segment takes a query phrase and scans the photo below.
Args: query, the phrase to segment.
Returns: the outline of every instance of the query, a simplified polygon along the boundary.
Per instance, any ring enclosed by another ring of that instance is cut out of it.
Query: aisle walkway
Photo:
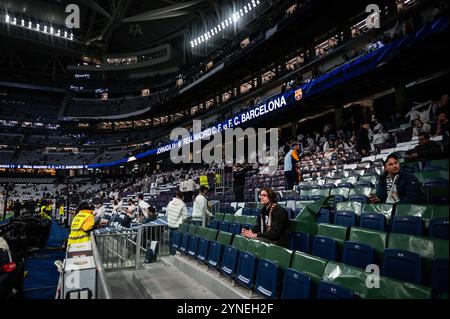
[[[64,239],[68,237],[68,230],[64,227],[53,221],[46,247],[34,253],[33,256],[25,260],[25,269],[28,273],[24,281],[24,299],[54,299],[55,297],[57,284],[58,284],[59,274],[53,261],[59,260],[63,261],[65,252],[59,249]]]

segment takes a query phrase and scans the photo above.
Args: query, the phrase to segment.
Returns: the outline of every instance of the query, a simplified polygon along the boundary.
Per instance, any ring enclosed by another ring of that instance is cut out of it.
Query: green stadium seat
[[[214,216],[214,218],[218,221],[223,221],[224,219],[225,214],[221,213],[216,213]]]
[[[354,185],[358,180],[358,176],[349,176],[351,177],[343,178],[341,179],[341,183],[350,183]]]
[[[381,276],[379,282],[379,288],[369,288],[366,283],[377,283],[372,278],[368,278],[371,274],[359,268],[336,262],[329,261],[326,266],[323,277],[324,281],[338,284],[351,290],[361,298],[368,299],[432,299],[432,289],[430,288],[415,284],[405,282]]]
[[[390,233],[388,237],[388,243],[387,248],[392,249],[396,249],[408,251],[413,252],[418,254],[422,257],[429,260],[434,259],[449,259],[449,241],[442,239],[437,239],[425,237],[394,233]]]
[[[197,230],[198,226],[194,225],[190,224],[192,225],[189,225],[188,232],[190,235],[195,235]]]
[[[320,282],[323,276],[327,261],[324,259],[311,255],[301,252],[297,251],[293,254],[291,264],[289,268],[294,269],[303,273],[307,275],[317,284]]]
[[[258,217],[256,216],[243,216],[244,218],[244,224],[248,224],[255,225],[257,224],[257,221]]]
[[[302,232],[306,233],[310,235],[315,235],[317,234],[318,224],[312,221],[303,220],[299,220],[295,222],[295,227],[294,231],[297,232]]]
[[[179,233],[183,233],[187,232],[188,226],[190,225],[183,223],[179,225],[179,229],[177,229],[181,232]]]
[[[441,167],[445,169],[445,170],[449,170],[449,159],[443,159],[439,160],[433,160],[427,161],[426,166],[435,167]]]
[[[318,224],[318,228],[317,235],[330,238],[336,240],[337,244],[341,246],[342,246],[346,240],[347,236],[347,232],[348,228],[343,226],[328,224]]]
[[[364,204],[357,202],[338,202],[340,203],[336,203],[336,210],[343,211],[341,210],[351,211],[355,212],[356,215],[360,216],[362,211],[362,205]]]
[[[434,178],[442,178],[447,180],[448,182],[449,176],[449,171],[447,170],[438,170],[434,171],[428,171],[418,172],[414,173],[414,174],[419,181],[420,182],[422,183],[424,180]]]
[[[377,182],[378,178],[378,176],[376,175],[369,175],[367,176],[360,176],[358,179],[358,181],[366,181],[370,182],[375,186]]]
[[[239,251],[247,251],[249,240],[249,239],[239,235],[235,235],[232,242],[232,246],[236,248]]]
[[[344,196],[342,197],[347,198],[349,197],[350,189],[348,188],[343,187],[339,187],[330,190],[330,195],[334,196],[337,195]]]
[[[225,213],[224,218],[223,220],[231,223],[235,221],[235,217],[234,214],[226,214]]]
[[[241,224],[245,223],[242,221],[244,220],[244,216],[240,215],[234,215],[234,221],[239,223]]]
[[[369,194],[376,192],[370,187],[357,187],[350,189],[350,191],[349,196],[356,195],[364,195],[368,197],[371,195]]]
[[[436,218],[449,218],[449,205],[443,205],[417,204],[396,204],[396,209],[395,216],[402,216],[406,215],[417,216],[421,217],[425,223],[425,227],[428,228],[430,220]]]
[[[374,248],[376,253],[381,256],[383,252],[387,245],[388,234],[387,233],[359,227],[351,227],[350,232],[349,241],[368,245]]]
[[[331,189],[315,189],[311,190],[311,196],[322,196],[326,197],[329,196],[330,190]]]
[[[385,216],[388,223],[389,225],[389,222],[393,213],[394,209],[394,208],[393,204],[387,204],[383,203],[375,204],[367,203],[362,205],[362,213],[379,213],[384,215]]]

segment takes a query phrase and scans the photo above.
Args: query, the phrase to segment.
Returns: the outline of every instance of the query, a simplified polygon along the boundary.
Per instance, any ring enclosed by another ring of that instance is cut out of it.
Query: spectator
[[[139,194],[138,199],[139,199],[137,207],[139,211],[139,215],[138,217],[141,222],[145,224],[155,219],[155,212],[154,208],[149,205],[144,199],[144,198],[143,194]]]
[[[421,160],[421,161],[433,159],[441,157],[442,153],[441,147],[435,142],[430,140],[430,136],[427,132],[422,132],[418,134],[419,145],[412,150],[408,152],[407,159],[410,160]]]
[[[296,179],[296,164],[299,163],[299,157],[296,155],[299,149],[299,144],[294,142],[291,146],[291,150],[285,155],[284,162],[284,174],[286,182],[286,190],[292,190],[294,186]]]
[[[67,245],[76,244],[86,242],[90,240],[90,232],[93,228],[95,223],[93,213],[93,207],[88,203],[84,202],[79,205],[77,209],[77,213],[74,218],[71,225],[71,230],[68,239]]]
[[[432,130],[433,132],[433,136],[438,136],[442,135],[445,141],[449,140],[448,139],[449,133],[449,124],[448,117],[447,113],[443,112],[438,113],[438,116],[435,124]]]
[[[429,133],[430,133],[431,129],[431,128],[430,124],[426,123],[424,123],[419,119],[421,118],[417,118],[414,122],[413,132],[412,136],[415,137],[420,135],[418,134],[422,132]]]
[[[265,241],[284,247],[288,248],[289,219],[287,211],[284,208],[277,204],[277,195],[271,188],[263,188],[259,194],[260,202],[263,206],[260,212],[257,223],[251,230],[243,229],[241,234],[245,237],[252,238],[256,238],[260,240]]]
[[[369,156],[370,154],[371,147],[368,134],[369,134],[369,129],[370,125],[367,123],[362,123],[359,131],[356,137],[356,149],[361,156]]]
[[[187,218],[187,209],[186,205],[183,201],[184,195],[181,191],[178,191],[176,195],[168,204],[166,210],[167,214],[167,218],[169,230],[169,247],[170,255],[175,255],[176,251],[173,247],[173,232],[178,229],[180,224]]]
[[[376,194],[370,194],[370,203],[420,203],[421,199],[421,193],[420,184],[414,175],[402,171],[399,163],[398,158],[395,154],[389,154],[384,163],[384,174],[381,176],[376,188]]]
[[[204,220],[206,224],[206,218],[209,217],[213,217],[208,208],[208,199],[206,196],[208,192],[208,188],[206,186],[202,185],[201,184],[199,193],[197,196],[194,201],[193,207],[192,220],[196,222],[197,224],[201,223],[203,227],[204,226],[203,222]]]
[[[189,175],[187,180],[186,183],[186,196],[185,201],[189,203],[192,202],[193,198],[194,190],[196,187],[196,186],[193,179],[191,175]]]
[[[436,116],[437,117],[440,113],[445,112],[448,118],[448,114],[449,110],[448,109],[449,97],[446,93],[445,95],[443,95],[437,105],[437,108],[434,113]]]
[[[104,206],[102,202],[100,201],[98,201],[96,205],[95,203],[95,209],[94,211],[95,223],[101,222],[100,221],[105,214],[106,211]]]

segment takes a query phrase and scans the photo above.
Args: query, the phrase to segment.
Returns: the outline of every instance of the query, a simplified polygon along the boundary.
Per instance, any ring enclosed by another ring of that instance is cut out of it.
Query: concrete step
[[[166,261],[166,258],[162,258],[156,263],[148,264],[144,264],[143,268],[145,269],[133,272],[133,281],[139,291],[142,298],[153,299],[218,299],[218,296],[188,276],[181,270],[175,267],[170,263]]]

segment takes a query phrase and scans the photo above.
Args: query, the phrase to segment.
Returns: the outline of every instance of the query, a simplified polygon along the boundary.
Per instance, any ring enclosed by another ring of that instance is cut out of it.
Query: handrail
[[[93,256],[96,263],[97,275],[97,286],[99,289],[97,295],[98,298],[101,292],[105,293],[104,294],[101,299],[112,299],[112,296],[110,288],[106,280],[104,267],[97,248],[96,243],[95,237],[93,233],[91,233],[91,239]]]

